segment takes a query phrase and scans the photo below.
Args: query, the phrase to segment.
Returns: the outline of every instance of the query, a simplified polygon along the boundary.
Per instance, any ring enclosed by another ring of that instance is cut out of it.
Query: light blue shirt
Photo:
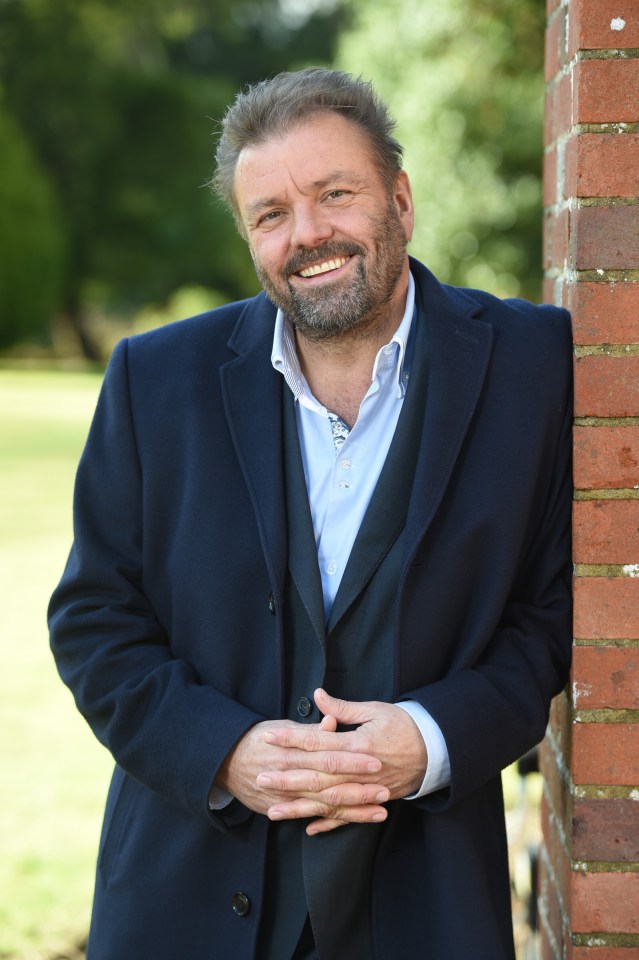
[[[410,274],[405,312],[399,326],[389,343],[380,348],[374,362],[370,386],[360,405],[357,419],[351,431],[314,397],[300,368],[292,325],[281,311],[277,313],[272,354],[273,367],[283,375],[294,396],[301,451],[317,548],[324,600],[325,615],[328,620],[350,553],[386,459],[401,411],[410,374],[411,334],[414,313],[415,291],[413,278]],[[429,713],[414,700],[398,703],[415,721],[424,739],[428,755],[427,772],[417,797],[433,792],[450,784],[449,754],[441,730]]]

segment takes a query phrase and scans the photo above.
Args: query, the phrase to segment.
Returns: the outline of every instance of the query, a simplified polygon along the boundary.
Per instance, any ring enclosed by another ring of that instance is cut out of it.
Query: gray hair
[[[239,156],[246,147],[262,143],[284,134],[317,112],[336,112],[359,126],[369,138],[373,157],[386,186],[391,189],[402,166],[402,148],[392,135],[395,125],[386,105],[375,93],[371,83],[344,72],[318,67],[312,67],[296,72],[283,72],[272,78],[249,86],[238,94],[224,116],[216,153],[216,170],[210,185],[230,208],[241,231],[242,227],[233,187],[236,166]]]

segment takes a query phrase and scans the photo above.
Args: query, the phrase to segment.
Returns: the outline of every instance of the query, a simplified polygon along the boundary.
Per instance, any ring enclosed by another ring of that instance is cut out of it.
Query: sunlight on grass
[[[2,756],[2,803],[0,807],[0,958],[47,958],[86,935],[100,822],[111,761],[92,736],[57,676],[47,643],[46,608],[50,594],[62,571],[71,540],[71,503],[73,479],[101,380],[94,375],[0,371],[0,581],[3,590],[0,617],[3,669],[0,678],[0,752]]]

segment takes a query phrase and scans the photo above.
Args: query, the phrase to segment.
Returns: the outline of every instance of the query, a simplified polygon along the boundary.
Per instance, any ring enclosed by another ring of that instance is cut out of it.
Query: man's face
[[[375,166],[367,136],[358,126],[334,113],[320,113],[279,138],[246,148],[239,157],[235,178],[235,195],[258,276],[269,297],[309,340],[331,339],[355,330],[365,331],[394,315],[401,319],[408,275],[406,244],[412,234],[413,214],[410,186],[406,174],[401,171],[391,192]]]

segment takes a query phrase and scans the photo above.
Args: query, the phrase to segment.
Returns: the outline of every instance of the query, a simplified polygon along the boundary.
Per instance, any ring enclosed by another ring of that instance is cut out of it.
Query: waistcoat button
[[[268,599],[268,607],[271,614],[275,615],[276,611],[276,607],[275,600],[273,593],[270,593]]]
[[[232,908],[236,915],[243,917],[247,916],[250,911],[250,906],[251,906],[249,898],[242,892],[235,892],[232,898]]]
[[[307,697],[303,696],[298,700],[297,707],[297,711],[300,716],[304,717],[308,717],[311,713],[313,708],[311,701]]]

